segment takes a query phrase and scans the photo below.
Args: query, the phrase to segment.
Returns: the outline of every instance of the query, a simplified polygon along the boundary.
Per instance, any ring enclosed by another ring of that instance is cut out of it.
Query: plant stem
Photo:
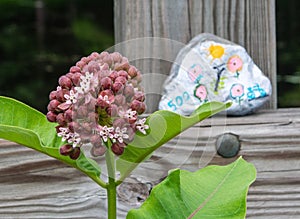
[[[93,180],[97,183],[97,184],[103,188],[107,188],[107,184],[101,179],[97,176],[90,175],[92,176],[88,176]]]
[[[107,194],[108,212],[108,219],[115,219],[117,218],[117,214],[116,209],[117,209],[116,200],[116,188],[115,179],[111,178],[109,178],[109,184],[107,188]]]
[[[110,149],[110,147],[108,147],[108,148],[105,155],[108,174],[108,178],[109,180],[106,188],[107,190],[107,194],[108,214],[108,219],[116,219],[117,214],[116,212],[117,208],[116,201],[116,188],[117,186],[115,180],[115,162],[114,155]]]

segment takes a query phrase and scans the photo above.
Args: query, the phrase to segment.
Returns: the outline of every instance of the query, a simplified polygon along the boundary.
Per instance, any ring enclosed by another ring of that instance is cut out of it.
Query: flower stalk
[[[107,195],[108,213],[108,219],[116,219],[117,217],[117,205],[116,201],[117,201],[116,189],[117,185],[115,183],[115,179],[110,177],[109,176],[109,181],[108,185],[106,189],[107,189]]]
[[[113,153],[111,150],[107,150],[105,154],[107,168],[108,176],[108,183],[106,188],[107,192],[107,196],[108,214],[108,219],[116,219],[117,211],[117,207],[116,200],[117,202],[116,188],[117,186],[115,180],[115,172],[116,174],[115,167],[115,158]],[[111,144],[108,144],[108,147],[111,147]]]

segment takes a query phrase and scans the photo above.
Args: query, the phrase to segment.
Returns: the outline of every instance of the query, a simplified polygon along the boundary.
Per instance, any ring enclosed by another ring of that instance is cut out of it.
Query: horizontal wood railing
[[[247,218],[270,218],[274,219],[289,218],[295,218],[300,215],[300,109],[290,109],[268,110],[244,117],[214,117],[206,120],[192,127],[162,147],[145,163],[139,166],[136,172],[131,177],[129,181],[134,184],[124,183],[119,189],[119,218],[124,218],[128,209],[139,206],[141,200],[146,198],[149,187],[155,184],[166,175],[169,169],[178,167],[193,171],[206,165],[213,164],[227,164],[233,161],[239,156],[254,164],[257,169],[257,180],[250,187],[247,203]],[[0,218],[52,218],[106,218],[106,195],[104,190],[99,188],[94,182],[76,170],[58,161],[20,145],[0,139]],[[232,133],[239,137],[241,148],[237,156],[230,158],[224,158],[216,154],[215,142],[218,137],[225,133]]]

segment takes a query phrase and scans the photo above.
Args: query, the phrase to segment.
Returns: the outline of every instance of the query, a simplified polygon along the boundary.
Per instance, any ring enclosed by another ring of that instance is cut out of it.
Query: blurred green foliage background
[[[300,9],[300,0],[276,0],[276,18],[277,26],[276,24],[277,34],[277,77],[278,75],[277,81],[278,91],[277,89],[278,103],[278,107],[293,107],[300,106],[300,24],[299,20],[298,13]]]
[[[48,103],[48,96],[51,90],[56,89],[58,79],[60,75],[67,73],[70,67],[76,63],[82,56],[86,56],[95,51],[102,51],[114,45],[113,30],[113,0],[88,0],[0,0],[0,94],[18,99],[36,108],[41,111],[46,112],[46,107]]]
[[[59,76],[68,72],[69,68],[73,65],[83,56],[89,55],[93,51],[102,51],[114,45],[113,23],[113,0],[0,0],[0,95],[10,96],[22,101],[45,113],[50,91],[56,88]],[[300,8],[300,0],[276,0],[277,26],[277,55],[278,93],[279,107],[285,107],[300,106],[300,24],[297,13]]]

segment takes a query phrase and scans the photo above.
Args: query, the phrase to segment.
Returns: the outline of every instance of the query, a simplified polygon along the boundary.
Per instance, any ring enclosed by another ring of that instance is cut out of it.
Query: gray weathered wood
[[[125,0],[115,0],[115,39],[117,44],[122,42],[123,46],[117,48],[117,50],[128,56],[141,71],[148,76],[145,85],[148,100],[147,104],[150,112],[156,110],[160,97],[160,93],[165,77],[161,76],[158,80],[157,74],[168,75],[170,67],[176,56],[180,48],[193,37],[200,33],[207,32],[212,33],[244,46],[256,63],[271,80],[273,87],[273,96],[267,108],[276,108],[277,104],[276,89],[276,41],[275,18],[275,0],[190,0],[186,1],[178,0],[147,0],[143,1]],[[136,43],[136,46],[126,46],[130,39],[150,37],[164,38],[164,41],[159,41],[160,46],[155,46],[152,38],[145,38],[142,43]],[[170,44],[166,39],[177,41]],[[160,59],[162,52],[164,59]]]
[[[162,147],[145,163],[139,166],[132,176],[131,182],[150,182],[147,184],[154,184],[164,177],[169,169],[179,167],[193,171],[208,164],[227,164],[233,161],[239,156],[254,164],[257,169],[257,180],[249,189],[247,218],[270,218],[274,219],[291,218],[299,218],[300,212],[300,128],[300,109],[282,109],[271,111],[261,111],[254,115],[243,117],[213,117],[198,124],[189,129],[173,140]],[[0,218],[31,218],[106,218],[106,195],[104,190],[99,188],[94,182],[76,170],[35,151],[5,140],[0,140]],[[119,218],[125,218],[126,213],[129,208],[136,207],[139,203],[137,197],[144,199],[147,195],[147,185],[138,183],[133,188],[125,184],[120,186]],[[237,157],[226,159],[216,155],[214,145],[217,137],[221,134],[229,132],[238,135],[241,141],[241,149]],[[128,190],[128,187],[134,189],[134,191]]]

